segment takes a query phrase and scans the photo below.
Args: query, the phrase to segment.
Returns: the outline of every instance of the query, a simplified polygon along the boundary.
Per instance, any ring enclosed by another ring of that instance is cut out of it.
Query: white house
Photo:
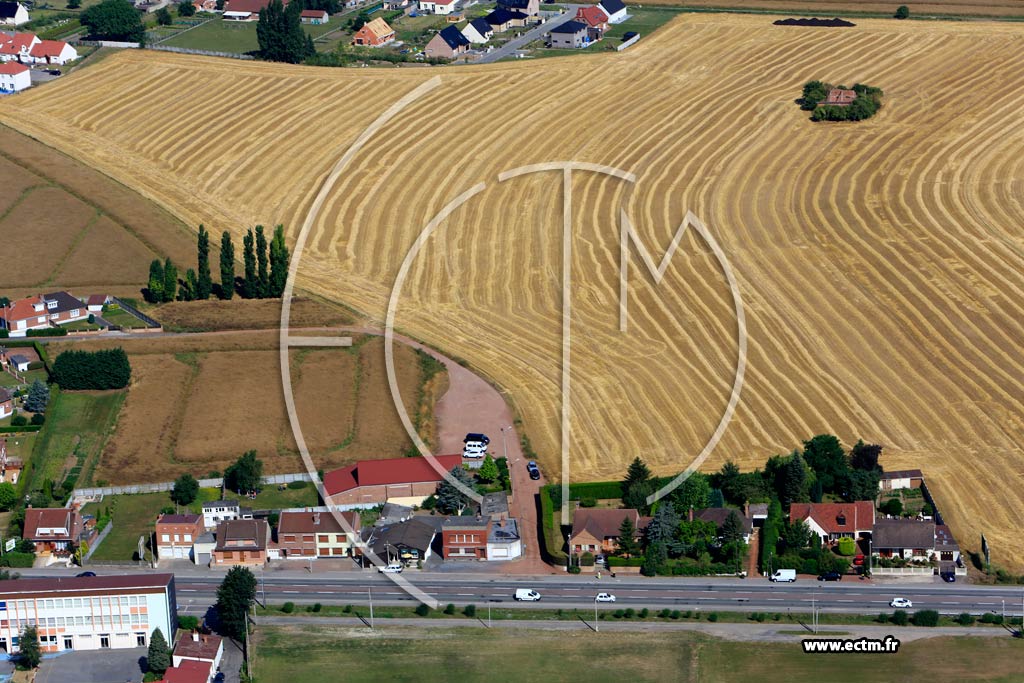
[[[421,0],[419,3],[419,9],[425,13],[431,13],[437,15],[448,15],[453,13],[455,8],[455,0]]]
[[[605,13],[608,17],[608,22],[612,24],[621,23],[628,17],[626,7],[621,0],[602,0],[597,4]]]
[[[8,33],[0,32],[0,61],[19,61],[23,63],[29,63],[32,61],[31,54],[32,47],[40,41],[36,35],[31,33]]]
[[[483,44],[489,41],[493,35],[493,30],[490,24],[484,18],[476,18],[469,22],[462,30],[463,35],[472,43],[477,44]]]
[[[38,64],[48,64],[63,65],[74,60],[78,59],[78,54],[76,49],[65,41],[42,40],[33,45],[30,51],[30,55],[33,61]]]
[[[25,6],[18,2],[9,2],[5,1],[0,3],[0,24],[18,26],[27,23],[30,19],[29,14]]]
[[[202,506],[202,510],[204,527],[208,530],[214,529],[222,522],[238,519],[252,519],[252,511],[248,508],[242,508],[237,500],[220,500],[204,502]]]
[[[17,92],[31,87],[31,78],[29,68],[17,62],[5,62],[0,65],[0,92]]]
[[[919,469],[913,469],[909,470],[904,470],[884,472],[880,478],[879,485],[880,490],[884,491],[915,488],[921,488],[923,481],[923,472]]]

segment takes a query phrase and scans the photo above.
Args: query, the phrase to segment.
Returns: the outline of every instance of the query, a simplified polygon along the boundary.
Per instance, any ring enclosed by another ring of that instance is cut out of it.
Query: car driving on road
[[[913,606],[911,600],[905,598],[897,597],[892,599],[890,603],[890,607],[899,608],[910,608]]]
[[[602,593],[598,593],[595,599],[596,602],[607,603],[612,603],[616,602],[616,598],[614,595],[604,592],[600,592]]]
[[[400,563],[396,563],[392,562],[385,566],[378,567],[378,571],[381,573],[401,573],[403,569],[403,565]]]

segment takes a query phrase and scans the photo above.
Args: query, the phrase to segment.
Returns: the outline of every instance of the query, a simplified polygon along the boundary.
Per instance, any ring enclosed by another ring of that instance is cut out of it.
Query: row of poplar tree
[[[236,292],[242,297],[249,299],[278,298],[283,295],[288,273],[290,254],[285,242],[283,225],[276,226],[269,244],[262,224],[249,229],[243,239],[243,277],[237,278],[235,268],[235,248],[229,231],[223,231],[220,248],[220,284],[215,289],[210,268],[210,235],[200,224],[197,242],[197,269],[188,268],[183,279],[179,277],[179,269],[168,256],[163,262],[156,258],[151,264],[145,299],[152,303],[180,301],[207,300],[213,295],[225,300],[231,300]]]

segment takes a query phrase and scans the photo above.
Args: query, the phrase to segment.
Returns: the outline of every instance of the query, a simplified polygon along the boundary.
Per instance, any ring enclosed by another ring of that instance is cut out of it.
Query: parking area
[[[133,648],[131,649],[109,649],[90,651],[71,651],[52,656],[45,657],[40,665],[35,681],[37,683],[137,683],[141,683],[147,648]]]

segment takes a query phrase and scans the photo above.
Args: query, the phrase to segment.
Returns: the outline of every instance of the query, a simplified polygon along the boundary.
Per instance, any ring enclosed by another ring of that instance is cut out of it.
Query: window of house
[[[165,543],[170,542],[170,535],[168,534],[162,534],[161,537],[161,542]]]
[[[71,316],[73,317],[77,317],[79,315],[80,311],[80,309],[73,309],[71,312]]]
[[[180,537],[179,534],[174,534],[174,542],[178,542],[180,541]]]
[[[190,534],[185,534],[184,536],[184,540],[187,544],[192,542],[192,535]]]

